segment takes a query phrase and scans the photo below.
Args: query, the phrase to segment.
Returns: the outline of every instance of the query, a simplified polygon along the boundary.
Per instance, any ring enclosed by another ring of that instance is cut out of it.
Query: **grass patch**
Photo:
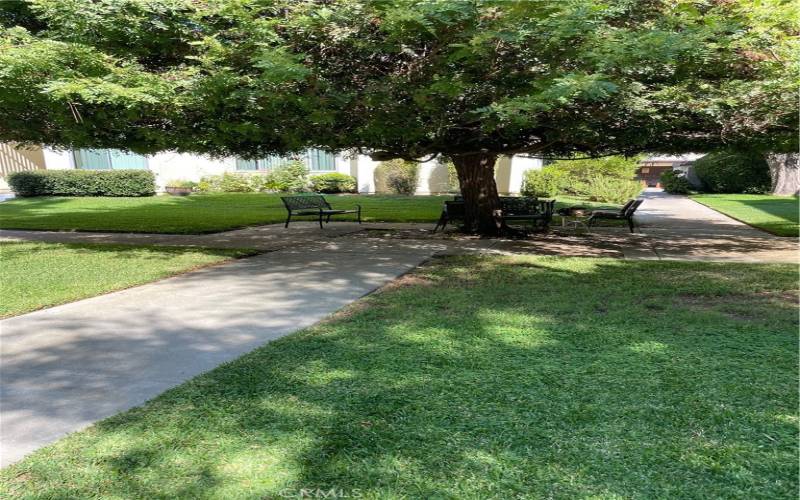
[[[113,417],[37,452],[0,473],[1,495],[35,498],[271,498],[317,490],[370,498],[665,497],[722,498],[795,498],[798,485],[796,266],[519,257],[477,258],[441,259],[316,326],[272,343],[170,391],[139,408]]]
[[[0,247],[0,283],[3,299],[0,303],[0,317],[7,317],[144,283],[184,272],[193,268],[214,264],[233,258],[254,253],[247,250],[232,250],[92,244],[68,244],[13,242],[1,242]]]
[[[286,212],[278,194],[244,193],[195,195],[184,197],[161,196],[145,198],[114,198],[94,197],[80,198],[58,197],[20,198],[0,203],[0,228],[9,229],[101,231],[192,234],[214,232],[254,225],[285,222]],[[334,208],[348,208],[360,203],[363,208],[363,220],[369,222],[435,222],[439,217],[444,201],[453,198],[449,196],[329,195],[328,199]],[[564,198],[560,206],[588,203],[574,198]],[[355,215],[337,217],[337,220],[355,220]],[[589,202],[590,207],[601,205]]]
[[[78,198],[54,197],[14,199],[0,204],[0,227],[7,229],[64,230],[135,232],[188,234],[215,232],[254,225],[284,222],[287,214],[279,195],[258,193],[196,194],[188,197],[161,196],[145,198],[108,198],[100,197]],[[348,208],[361,203],[364,221],[395,222],[436,222],[444,200],[453,197],[441,196],[428,196],[328,195],[328,199],[334,207]],[[355,216],[341,216],[336,220],[355,220]],[[297,220],[311,220],[305,217]]]
[[[691,196],[692,199],[742,222],[779,236],[795,237],[800,236],[800,206],[798,202],[798,197],[790,196],[762,195],[734,194],[702,194]]]

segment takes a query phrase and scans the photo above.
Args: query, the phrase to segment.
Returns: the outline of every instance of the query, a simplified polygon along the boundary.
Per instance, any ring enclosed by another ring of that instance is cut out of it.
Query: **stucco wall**
[[[199,181],[201,177],[208,175],[219,175],[225,172],[236,172],[236,162],[234,158],[217,159],[199,155],[166,152],[147,156],[148,168],[155,173],[157,186],[160,192],[166,183],[173,180],[184,180]],[[516,194],[520,191],[524,171],[531,169],[540,169],[542,162],[538,159],[516,156],[499,158],[496,170],[496,179],[499,192],[503,194]],[[357,179],[357,188],[360,193],[376,193],[375,169],[380,164],[366,155],[351,155],[344,153],[336,155],[335,161],[336,171],[351,175]],[[417,190],[417,194],[432,194],[449,192],[449,176],[446,165],[436,160],[420,163]],[[76,167],[71,151],[57,151],[45,148],[42,152],[46,169],[69,169]],[[312,175],[325,172],[311,172]]]

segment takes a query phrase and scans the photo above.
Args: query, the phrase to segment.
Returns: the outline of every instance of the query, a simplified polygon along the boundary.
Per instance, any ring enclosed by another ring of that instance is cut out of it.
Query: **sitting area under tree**
[[[594,157],[650,151],[675,152],[712,150],[724,145],[746,147],[768,154],[797,151],[796,86],[790,66],[794,59],[790,7],[766,2],[758,5],[740,0],[695,5],[683,2],[636,2],[584,0],[569,2],[432,2],[339,0],[325,3],[280,1],[228,9],[225,3],[174,1],[155,8],[149,3],[40,2],[5,17],[13,28],[0,33],[0,107],[3,111],[0,140],[78,148],[114,148],[145,153],[165,150],[257,158],[315,147],[336,151],[353,150],[379,160],[398,158],[417,160],[442,156],[453,160],[464,201],[464,230],[493,236],[507,231],[493,174],[498,155],[528,154],[546,158]]]

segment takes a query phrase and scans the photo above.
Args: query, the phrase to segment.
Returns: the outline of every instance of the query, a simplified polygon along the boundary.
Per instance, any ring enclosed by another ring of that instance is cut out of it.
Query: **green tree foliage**
[[[453,159],[467,206],[467,226],[487,233],[497,229],[492,215],[499,203],[491,172],[498,154],[531,153],[547,157],[664,151],[706,150],[738,142],[791,150],[797,143],[795,105],[797,82],[790,70],[796,47],[796,15],[789,1],[597,0],[534,1],[336,0],[324,2],[233,0],[199,2],[192,0],[30,0],[12,13],[13,2],[0,2],[0,94],[0,139],[74,147],[107,147],[149,152],[166,149],[256,158],[314,147],[361,150],[380,160],[395,158],[416,159],[440,153]]]
[[[734,150],[724,150],[711,153],[695,161],[693,165],[696,174],[703,185],[703,190],[714,193],[764,193],[770,191],[770,181],[769,168],[766,161],[762,155],[752,152],[746,152]]]

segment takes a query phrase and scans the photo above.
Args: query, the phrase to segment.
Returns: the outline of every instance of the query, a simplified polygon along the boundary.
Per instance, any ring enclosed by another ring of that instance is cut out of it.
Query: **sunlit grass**
[[[15,242],[1,242],[0,247],[0,289],[2,296],[0,303],[0,317],[15,315],[144,283],[199,267],[251,253],[245,250],[227,250],[167,247],[150,247],[119,245],[87,245]]]
[[[796,237],[800,235],[800,205],[797,197],[789,196],[761,195],[733,194],[704,194],[692,196],[692,199],[710,207],[731,217],[779,236],[792,236]]]

